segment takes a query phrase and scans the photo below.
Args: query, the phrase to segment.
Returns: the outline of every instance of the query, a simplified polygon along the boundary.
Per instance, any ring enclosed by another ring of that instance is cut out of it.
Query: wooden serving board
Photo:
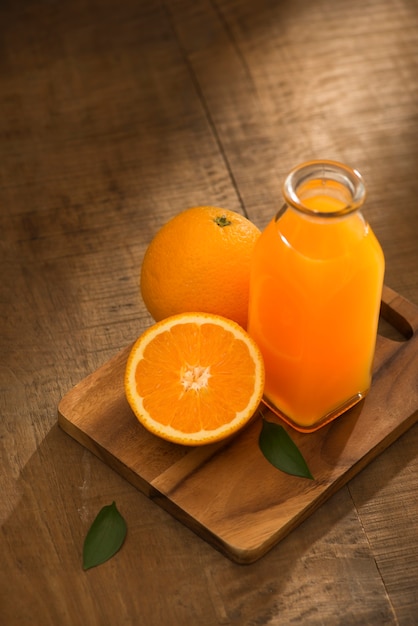
[[[247,564],[258,559],[318,508],[328,498],[418,420],[418,308],[385,286],[382,300],[382,316],[409,338],[399,342],[379,335],[375,356],[373,385],[366,399],[332,423],[311,434],[302,434],[288,428],[291,436],[302,452],[315,478],[313,481],[290,476],[277,470],[266,461],[257,444],[262,421],[258,416],[236,436],[228,441],[202,447],[190,448],[166,442],[145,430],[135,418],[124,396],[123,377],[130,345],[67,393],[58,406],[58,422],[66,432],[95,454],[149,497],[234,561]],[[268,410],[266,419],[277,420]]]

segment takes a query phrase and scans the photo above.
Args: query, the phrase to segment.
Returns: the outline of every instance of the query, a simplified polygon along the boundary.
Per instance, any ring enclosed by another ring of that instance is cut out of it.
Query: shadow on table
[[[125,601],[105,597],[97,611],[104,614],[108,603],[121,602],[121,611],[140,610],[145,614],[152,589],[160,583],[183,593],[189,584],[189,593],[209,599],[220,623],[237,623],[239,619],[251,620],[253,616],[301,615],[307,605],[317,606],[319,589],[332,596],[332,603],[343,604],[350,600],[354,584],[359,585],[358,593],[367,593],[380,607],[384,594],[373,556],[347,489],[342,489],[263,558],[250,565],[236,565],[223,556],[153,503],[54,425],[26,464],[17,483],[19,496],[13,511],[2,526],[5,540],[2,594],[6,597],[2,609],[8,624],[24,624],[26,607],[44,616],[43,626],[58,623],[62,610],[87,612],[92,593],[99,593],[99,586],[113,584]],[[82,571],[81,562],[82,543],[89,526],[100,508],[115,499],[129,526],[126,542],[115,558],[87,573]],[[19,587],[23,598],[21,606],[8,606],[7,588]],[[128,575],[136,568],[142,573],[140,589],[133,586]],[[367,492],[371,500],[386,484],[374,482]],[[409,463],[414,455],[403,454],[399,471]],[[187,606],[176,623],[187,618]],[[367,583],[367,591],[359,588]],[[151,616],[148,624],[156,624]]]

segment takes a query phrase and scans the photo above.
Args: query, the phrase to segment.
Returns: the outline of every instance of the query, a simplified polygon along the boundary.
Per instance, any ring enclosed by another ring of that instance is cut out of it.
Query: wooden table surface
[[[418,2],[414,0],[138,0],[3,0],[0,5],[0,122],[1,352],[0,371],[1,518],[0,623],[5,626],[108,625],[162,626],[384,624],[414,625],[418,623],[418,425],[414,426],[258,562],[245,566],[233,563],[151,501],[57,426],[57,405],[66,392],[136,338],[152,322],[138,294],[138,276],[144,250],[159,227],[186,206],[210,204],[239,211],[263,228],[281,204],[281,182],[291,167],[310,158],[333,158],[358,168],[366,179],[368,198],[365,212],[387,256],[386,284],[418,305]],[[121,552],[102,566],[83,572],[81,562],[82,545],[88,528],[100,508],[114,500],[128,523],[128,535]]]

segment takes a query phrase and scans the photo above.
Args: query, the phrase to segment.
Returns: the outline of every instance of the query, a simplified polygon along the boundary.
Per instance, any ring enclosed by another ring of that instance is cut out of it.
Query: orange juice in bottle
[[[285,181],[283,189],[285,204],[261,235],[255,247],[251,272],[248,332],[257,342],[264,358],[266,373],[264,402],[288,423],[299,431],[311,432],[332,420],[364,397],[370,387],[384,273],[384,257],[379,243],[360,211],[365,197],[364,183],[359,173],[344,165],[331,161],[310,161],[292,170]]]

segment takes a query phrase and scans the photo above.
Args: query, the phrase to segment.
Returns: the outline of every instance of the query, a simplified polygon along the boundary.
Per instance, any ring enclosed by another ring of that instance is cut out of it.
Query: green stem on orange
[[[230,225],[231,225],[232,222],[230,220],[229,221],[225,215],[222,216],[214,218],[214,222],[219,226],[223,228],[224,227]]]

